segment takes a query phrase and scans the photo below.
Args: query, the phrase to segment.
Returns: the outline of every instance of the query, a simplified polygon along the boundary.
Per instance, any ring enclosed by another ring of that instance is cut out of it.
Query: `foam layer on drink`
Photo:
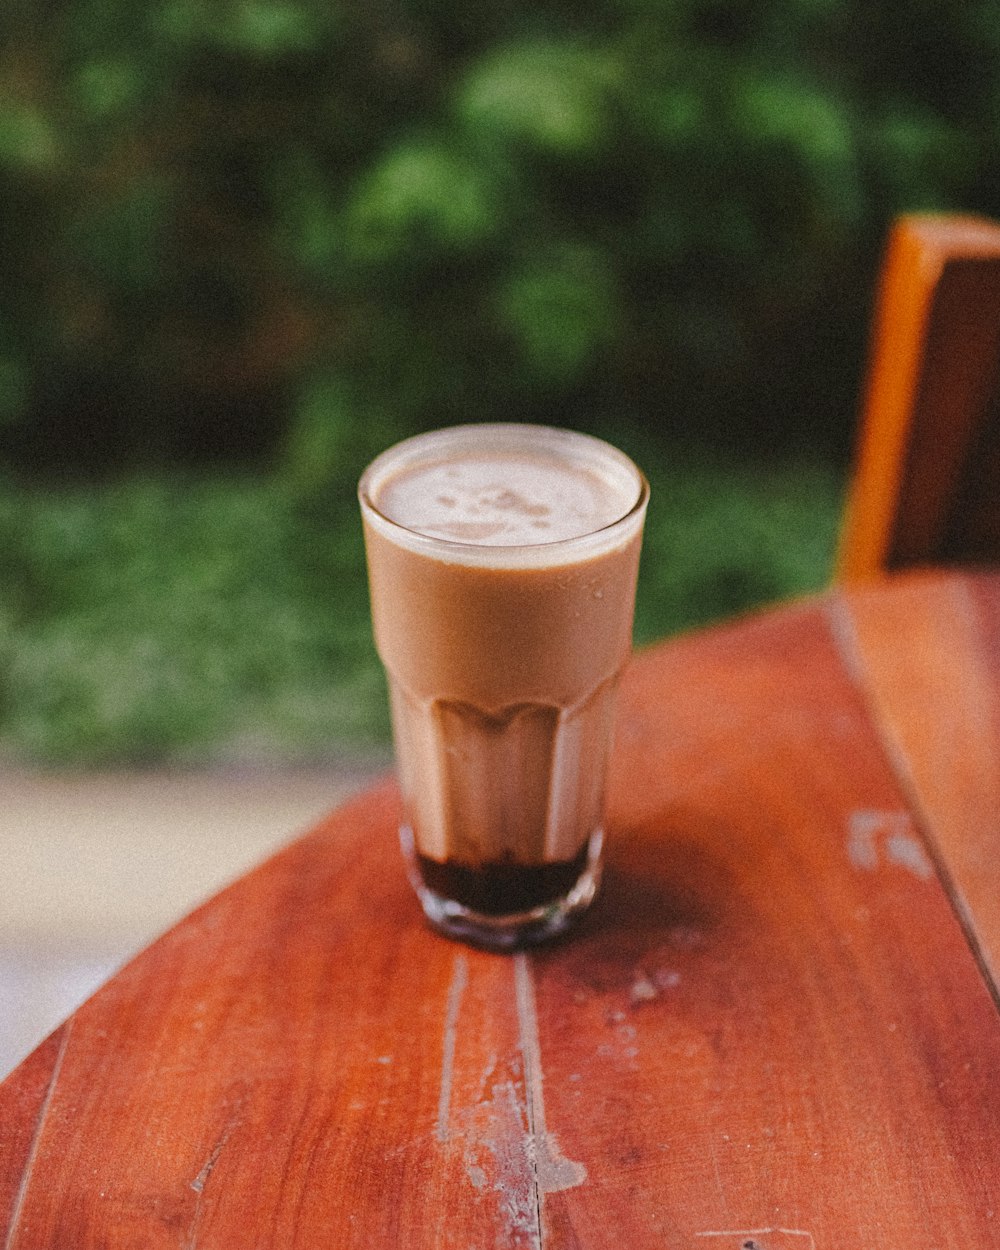
[[[638,492],[634,485],[630,497],[590,469],[520,453],[500,457],[469,453],[461,458],[416,465],[384,482],[376,501],[380,511],[392,521],[429,536],[474,545],[507,546],[555,542],[580,536],[611,525],[632,505]]]
[[[365,486],[370,502],[380,516],[418,538],[442,541],[454,546],[437,552],[439,559],[500,567],[525,567],[557,562],[562,558],[557,552],[540,552],[534,549],[593,535],[595,548],[615,543],[616,536],[597,537],[635,508],[643,486],[628,458],[583,435],[549,440],[547,430],[513,425],[454,428],[429,438],[420,436],[393,450],[391,461],[377,460],[366,475]],[[395,541],[407,543],[406,534],[397,534]]]

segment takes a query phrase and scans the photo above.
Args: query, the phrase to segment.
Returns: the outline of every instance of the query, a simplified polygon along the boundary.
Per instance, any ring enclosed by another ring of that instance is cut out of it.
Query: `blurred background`
[[[600,432],[634,453],[654,486],[637,629],[643,641],[821,585],[827,578],[853,431],[874,279],[888,222],[900,210],[957,208],[1000,213],[1000,6],[997,1],[737,0],[424,1],[382,0],[6,0],[0,25],[0,758],[49,766],[127,766],[257,758],[303,761],[387,740],[383,685],[370,641],[354,482],[370,456],[404,434],[456,421],[529,419]]]
[[[382,679],[370,640],[355,482],[366,461],[400,436],[457,421],[529,419],[597,432],[633,453],[653,482],[636,631],[642,642],[820,587],[828,580],[857,410],[875,276],[889,220],[903,210],[961,209],[1000,215],[1000,1],[990,0],[577,0],[465,0],[6,0],[0,16],[0,762],[8,768],[59,770],[320,764],[385,754],[388,730]]]

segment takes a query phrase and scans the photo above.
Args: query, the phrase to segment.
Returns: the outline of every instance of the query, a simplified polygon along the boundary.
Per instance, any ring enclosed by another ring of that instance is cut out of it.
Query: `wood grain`
[[[929,575],[902,578],[881,592],[854,590],[844,596],[843,645],[852,654],[891,759],[926,825],[960,911],[996,987],[1000,993],[1000,581],[995,576]]]
[[[1000,1125],[1000,1094],[989,1072],[999,1057],[997,1016],[856,693],[834,660],[826,619],[810,607],[690,639],[641,658],[629,678],[613,804],[617,833],[610,886],[588,930],[564,950],[539,957],[539,997],[550,1116],[566,1152],[587,1164],[588,1183],[549,1201],[554,1246],[606,1247],[610,1228],[628,1229],[624,1244],[736,1250],[750,1240],[764,1247],[962,1247],[995,1245],[1000,1193],[996,1146]]]
[[[3,1171],[5,1250],[117,1247],[395,1247],[683,1250],[905,1250],[995,1247],[1000,1219],[1000,1018],[868,713],[865,693],[837,654],[834,600],[801,605],[655,648],[637,659],[625,681],[610,799],[608,884],[576,936],[530,956],[496,957],[449,943],[426,930],[402,873],[394,837],[398,798],[390,782],[365,795],[206,905],[135,960],[75,1015],[53,1084],[56,1039],[0,1087],[16,1123]]]
[[[397,863],[395,790],[387,787],[366,797],[204,907],[138,958],[74,1016],[73,1033],[39,1136],[31,1178],[9,1241],[10,1250],[38,1247],[316,1246],[433,1245],[465,1249],[470,1237],[517,1247],[536,1244],[537,1204],[521,1158],[527,1117],[523,1068],[510,962],[446,944],[426,931]]]
[[[0,1213],[5,1213],[5,1218],[0,1218],[0,1232],[5,1225],[16,1222],[24,1193],[31,1174],[35,1146],[44,1122],[48,1099],[65,1045],[68,1026],[64,1025],[53,1032],[22,1064],[15,1080],[0,1083]]]

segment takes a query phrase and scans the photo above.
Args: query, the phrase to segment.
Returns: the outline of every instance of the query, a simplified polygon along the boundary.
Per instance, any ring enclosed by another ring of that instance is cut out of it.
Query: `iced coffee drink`
[[[636,576],[648,489],[643,476],[626,456],[597,438],[548,427],[512,424],[453,427],[407,440],[376,458],[360,482],[375,641],[389,680],[395,750],[406,814],[401,840],[416,890],[431,922],[447,932],[495,948],[511,947],[557,933],[592,900],[600,873],[603,795],[617,680],[630,652]]]

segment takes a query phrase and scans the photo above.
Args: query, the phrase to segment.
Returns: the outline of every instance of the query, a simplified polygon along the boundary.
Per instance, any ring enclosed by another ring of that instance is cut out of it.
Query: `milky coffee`
[[[635,584],[648,487],[631,460],[604,442],[568,431],[514,424],[453,427],[402,442],[372,462],[360,483],[375,641],[388,675],[397,760],[407,816],[402,836],[418,893],[430,917],[442,928],[491,945],[506,946],[555,932],[594,895],[599,867],[604,781],[617,680],[630,652]]]

